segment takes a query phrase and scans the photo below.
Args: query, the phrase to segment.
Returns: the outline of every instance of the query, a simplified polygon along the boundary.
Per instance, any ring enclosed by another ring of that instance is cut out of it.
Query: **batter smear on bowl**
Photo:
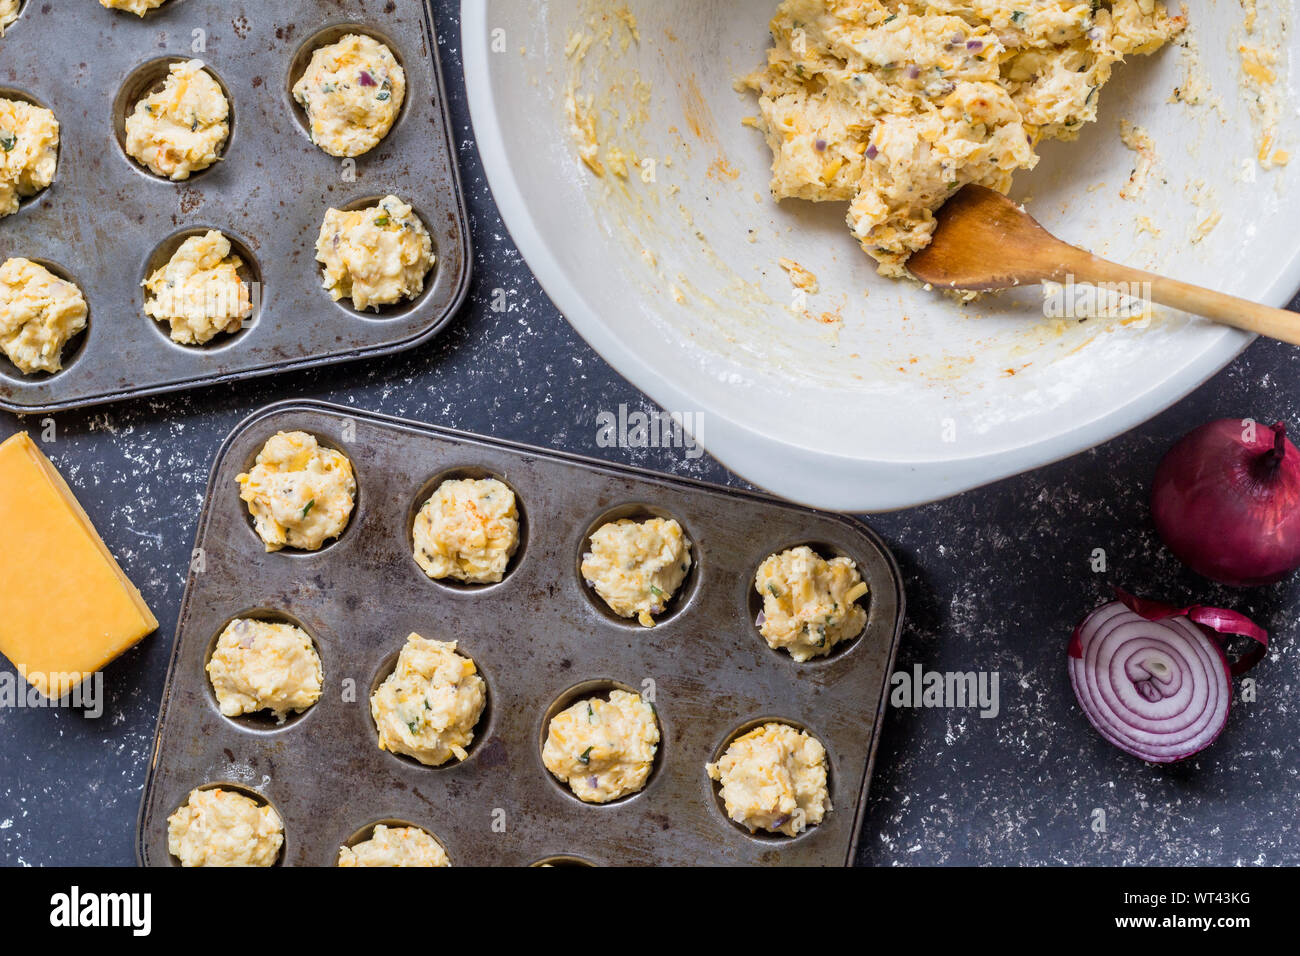
[[[1074,140],[1084,124],[1096,120],[1100,89],[1126,55],[1152,53],[1184,29],[1185,17],[1169,15],[1164,4],[1155,0],[936,0],[923,4],[884,0],[783,0],[771,24],[772,43],[766,66],[743,81],[759,94],[762,128],[773,154],[771,191],[776,200],[849,201],[848,226],[884,276],[903,276],[905,259],[928,244],[935,227],[934,212],[959,187],[973,182],[1007,193],[1014,171],[1037,165],[1036,146],[1045,139]]]

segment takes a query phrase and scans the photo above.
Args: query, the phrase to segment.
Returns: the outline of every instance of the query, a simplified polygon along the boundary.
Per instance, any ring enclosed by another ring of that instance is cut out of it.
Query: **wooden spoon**
[[[1063,283],[1071,279],[1077,284],[1119,284],[1122,289],[1141,289],[1151,300],[1243,330],[1300,345],[1300,314],[1286,310],[1273,308],[1104,260],[1055,238],[1019,206],[995,190],[969,184],[954,195],[936,212],[937,226],[930,245],[908,259],[907,268],[918,279],[939,288],[984,291],[1049,281]]]

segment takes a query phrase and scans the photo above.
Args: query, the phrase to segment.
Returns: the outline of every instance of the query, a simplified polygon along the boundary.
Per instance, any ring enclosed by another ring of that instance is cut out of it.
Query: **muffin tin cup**
[[[198,562],[189,575],[140,815],[137,854],[145,865],[169,865],[166,819],[193,788],[215,781],[237,782],[269,799],[285,819],[285,865],[334,865],[340,840],[377,820],[402,819],[437,836],[455,865],[531,865],[547,859],[578,859],[596,865],[784,864],[843,865],[852,863],[904,611],[898,566],[880,540],[860,522],[750,494],[315,402],[285,402],[260,410],[237,427],[218,453],[197,529]],[[367,699],[376,676],[413,631],[433,640],[458,640],[489,678],[490,712],[465,763],[431,770],[379,750]],[[827,747],[833,809],[821,825],[794,839],[750,836],[724,818],[704,766],[736,728],[772,714],[807,728]],[[568,795],[542,764],[539,744],[547,711],[566,692],[591,682],[622,685],[653,696],[662,737],[655,771],[642,792],[609,805],[588,805]],[[350,456],[364,503],[339,541],[319,554],[266,553],[250,530],[234,478],[271,435],[302,429]],[[529,518],[529,533],[510,576],[483,590],[433,588],[409,554],[412,503],[431,479],[450,470],[473,466],[510,482]],[[700,569],[689,603],[655,628],[627,628],[598,612],[585,592],[575,559],[594,516],[649,502],[690,530]],[[870,588],[867,629],[848,649],[826,661],[800,664],[774,653],[756,634],[747,603],[754,570],[767,553],[805,541],[853,556]],[[314,636],[326,680],[321,698],[302,720],[272,734],[223,718],[217,710],[202,667],[214,636],[230,617],[250,607],[289,614]]]
[[[469,229],[452,145],[431,6],[426,0],[400,0],[368,7],[316,0],[188,0],[166,4],[142,20],[88,3],[28,4],[19,23],[0,41],[6,66],[22,83],[0,83],[53,110],[61,126],[60,160],[55,182],[0,222],[0,260],[16,256],[59,263],[75,276],[94,318],[63,372],[25,377],[0,353],[0,407],[19,414],[58,411],[403,351],[426,341],[445,327],[467,294],[470,270]],[[349,30],[371,33],[391,43],[407,74],[407,96],[398,120],[382,143],[354,161],[342,161],[315,147],[303,130],[301,110],[288,93],[292,72],[316,41]],[[348,301],[336,304],[324,289],[314,247],[326,210],[393,193],[414,206],[431,234],[437,261],[419,298],[375,313],[356,312]],[[169,237],[197,228],[219,230],[243,243],[262,285],[255,295],[261,311],[236,336],[221,334],[204,346],[179,346],[167,340],[169,329],[145,315],[141,280],[150,270],[154,253]],[[200,58],[223,83],[232,102],[232,131],[219,163],[181,183],[159,178],[127,156],[118,142],[124,113],[132,109],[150,63]],[[91,32],[95,43],[68,43]]]

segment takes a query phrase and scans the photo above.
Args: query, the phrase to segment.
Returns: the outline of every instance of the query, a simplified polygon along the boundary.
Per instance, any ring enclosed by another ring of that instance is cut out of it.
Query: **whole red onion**
[[[1268,584],[1279,580],[1300,566],[1300,452],[1286,437],[1285,423],[1263,426],[1252,420],[1221,419],[1195,429],[1176,443],[1157,467],[1150,505],[1157,530],[1171,551],[1192,570],[1219,583],[1242,586]]]

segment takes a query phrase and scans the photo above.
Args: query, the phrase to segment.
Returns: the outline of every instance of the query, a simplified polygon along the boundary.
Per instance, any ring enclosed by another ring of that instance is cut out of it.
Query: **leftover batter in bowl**
[[[87,327],[88,308],[81,290],[74,284],[57,277],[42,265],[23,258],[11,258],[0,265],[0,349],[19,370],[26,374],[42,372],[53,373],[62,369],[62,353],[68,341]]]
[[[390,131],[400,111],[405,94],[405,74],[392,52],[386,45],[367,35],[348,34],[335,43],[315,50],[304,74],[293,87],[293,96],[306,112],[312,141],[328,154],[338,157],[357,157],[376,147]]]
[[[126,153],[157,175],[175,181],[182,181],[216,163],[229,136],[230,105],[220,85],[199,59],[172,64],[162,89],[137,102],[132,113],[126,117]]]
[[[106,8],[114,9],[132,13],[142,17],[148,12],[161,6],[167,0],[100,0],[100,5]]]
[[[752,831],[761,830],[795,837],[807,828],[821,823],[831,806],[827,785],[826,753],[823,745],[812,735],[781,722],[769,722],[735,739],[716,763],[705,764],[709,777],[721,784],[720,791],[728,817]]]
[[[52,111],[21,100],[0,98],[0,219],[18,211],[20,201],[45,189],[52,183],[57,166],[60,137],[60,126]]]
[[[409,205],[391,194],[374,206],[348,211],[330,208],[327,212],[317,241],[317,259],[324,267],[323,286],[335,301],[350,298],[355,309],[362,311],[415,298],[423,292],[425,277],[436,261],[430,236],[424,224]]]
[[[168,817],[168,849],[185,867],[268,867],[275,864],[283,843],[283,824],[275,810],[240,793],[219,788],[192,790],[187,802]]]
[[[1096,120],[1099,90],[1125,55],[1151,53],[1184,29],[1184,17],[1170,17],[1158,0],[1043,0],[1019,5],[1001,0],[931,0],[923,5],[896,0],[783,0],[769,27],[773,40],[766,67],[744,81],[759,94],[760,126],[773,153],[771,190],[774,197],[851,202],[847,222],[883,275],[901,276],[909,254],[928,245],[935,226],[933,213],[959,186],[975,183],[1007,192],[1014,171],[1037,165],[1036,145],[1046,139],[1074,140],[1083,124]]]
[[[356,485],[351,463],[341,452],[321,446],[314,436],[300,431],[278,433],[268,441],[256,458],[255,466],[248,472],[237,476],[241,499],[246,502],[257,531],[268,551],[276,551],[286,546],[311,551],[319,549],[327,539],[338,537],[348,524],[355,502]]]
[[[464,760],[486,704],[486,686],[473,661],[457,652],[457,643],[429,640],[412,633],[399,655],[394,672],[381,683],[371,697],[371,712],[378,730],[380,749],[409,756],[428,766],[439,766],[453,759]]]
[[[519,526],[515,495],[509,487],[497,479],[453,479],[442,482],[416,516],[413,531],[415,560],[431,579],[451,578],[473,584],[500,582],[519,542]]]
[[[835,645],[860,633],[867,622],[866,612],[856,602],[868,593],[868,586],[861,579],[854,562],[846,557],[836,557],[828,561],[805,545],[767,557],[757,571],[754,587],[763,598],[763,610],[758,623],[760,632],[771,648],[787,650],[793,659],[801,662],[829,653]]]
[[[222,714],[231,717],[268,710],[282,723],[290,713],[306,711],[320,698],[322,685],[322,665],[310,636],[294,625],[250,619],[236,619],[229,624],[220,636],[206,669]]]
[[[0,0],[0,37],[4,37],[5,29],[17,19],[21,0]]]
[[[450,862],[444,849],[432,835],[417,827],[391,827],[381,824],[375,826],[370,838],[351,847],[341,846],[337,865],[341,867],[450,867]]]
[[[662,613],[689,571],[691,542],[685,537],[679,524],[674,519],[652,518],[640,522],[624,519],[604,524],[591,535],[589,552],[583,555],[581,572],[584,579],[616,614],[626,618],[636,616],[641,626],[654,626],[654,615]]]
[[[542,754],[544,766],[581,800],[590,803],[606,803],[639,791],[646,786],[661,737],[653,706],[637,694],[622,690],[609,692],[608,700],[595,696],[582,699],[555,715],[550,722]]]
[[[206,234],[186,239],[167,263],[142,283],[148,292],[144,307],[147,316],[171,326],[170,338],[179,344],[198,345],[206,343],[219,334],[238,332],[253,311],[250,287],[238,275],[243,263],[240,257],[232,254],[230,240],[220,232],[210,229]]]

